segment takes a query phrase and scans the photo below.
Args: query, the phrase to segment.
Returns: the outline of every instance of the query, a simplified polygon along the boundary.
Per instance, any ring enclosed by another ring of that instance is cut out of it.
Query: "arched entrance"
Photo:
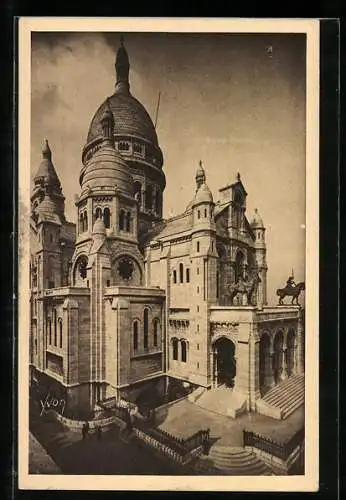
[[[283,370],[283,333],[281,330],[276,333],[274,340],[274,356],[273,363],[274,379],[276,385],[281,379],[281,377]]]
[[[236,372],[235,345],[231,340],[224,337],[221,337],[215,341],[214,346],[214,379],[217,385],[224,385],[228,387],[234,387]]]
[[[287,348],[287,372],[288,376],[292,375],[295,371],[295,333],[293,329],[290,329],[287,334],[287,342],[286,340]]]

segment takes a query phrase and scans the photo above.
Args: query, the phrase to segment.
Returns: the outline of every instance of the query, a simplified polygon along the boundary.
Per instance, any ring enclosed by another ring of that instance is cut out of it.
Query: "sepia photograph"
[[[318,21],[175,20],[89,20],[61,18],[21,19],[19,97],[19,202],[20,208],[19,457],[23,488],[91,489],[231,490],[291,490],[317,491],[318,479]]]

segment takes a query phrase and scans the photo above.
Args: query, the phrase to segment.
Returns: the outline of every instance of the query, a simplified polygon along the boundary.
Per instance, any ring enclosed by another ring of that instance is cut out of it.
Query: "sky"
[[[306,119],[305,36],[301,34],[207,34],[127,33],[124,38],[130,61],[130,92],[145,106],[154,122],[159,92],[161,93],[157,125],[158,140],[164,156],[164,169],[167,184],[164,194],[163,217],[170,217],[183,211],[193,196],[195,189],[195,174],[199,160],[203,161],[208,184],[217,202],[219,188],[234,181],[238,171],[247,192],[247,216],[250,220],[257,207],[266,228],[268,272],[268,299],[270,304],[277,304],[276,288],[283,287],[293,268],[296,282],[305,280],[305,141]],[[115,57],[121,33],[38,33],[32,33],[31,88],[31,178],[40,164],[42,144],[45,138],[49,140],[54,164],[63,188],[67,219],[76,222],[75,196],[81,191],[78,180],[81,167],[81,154],[92,118],[101,103],[114,92],[115,76]]]

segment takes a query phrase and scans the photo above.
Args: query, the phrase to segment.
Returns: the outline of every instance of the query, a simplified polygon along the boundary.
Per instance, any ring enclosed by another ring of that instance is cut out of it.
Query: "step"
[[[297,376],[292,376],[280,382],[267,392],[264,397],[265,398],[269,400],[273,397],[274,397],[278,394],[282,393],[283,390],[288,390],[293,387],[296,387],[297,385],[301,385],[301,383],[304,383],[304,377],[301,375]]]
[[[281,398],[282,396],[296,390],[298,390],[301,386],[304,390],[304,378],[302,377],[301,379],[290,381],[290,378],[286,381],[282,382],[269,391],[262,399],[269,404],[273,404],[273,402],[277,397]]]
[[[282,408],[283,408],[291,403],[290,402],[296,399],[303,399],[304,397],[304,388],[297,388],[297,389],[291,392],[284,394],[282,394],[281,398],[278,398],[270,403],[269,404],[267,400],[266,403],[271,405],[272,406],[276,406]]]
[[[292,386],[296,385],[300,380],[300,375],[298,378],[295,376],[291,376],[285,380],[281,381],[267,392],[264,397],[264,398],[269,399],[273,396],[274,398],[276,394],[280,394],[281,393],[283,389],[289,388]]]

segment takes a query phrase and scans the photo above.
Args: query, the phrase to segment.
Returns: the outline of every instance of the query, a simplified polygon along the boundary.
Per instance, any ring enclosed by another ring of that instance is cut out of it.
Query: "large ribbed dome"
[[[96,112],[92,120],[89,130],[87,140],[88,143],[102,135],[102,129],[100,121],[105,109],[110,109],[113,115],[114,121],[114,134],[124,136],[128,135],[135,136],[150,142],[158,147],[158,140],[154,125],[149,115],[142,104],[129,93],[121,92],[115,92],[112,96],[105,100]]]

